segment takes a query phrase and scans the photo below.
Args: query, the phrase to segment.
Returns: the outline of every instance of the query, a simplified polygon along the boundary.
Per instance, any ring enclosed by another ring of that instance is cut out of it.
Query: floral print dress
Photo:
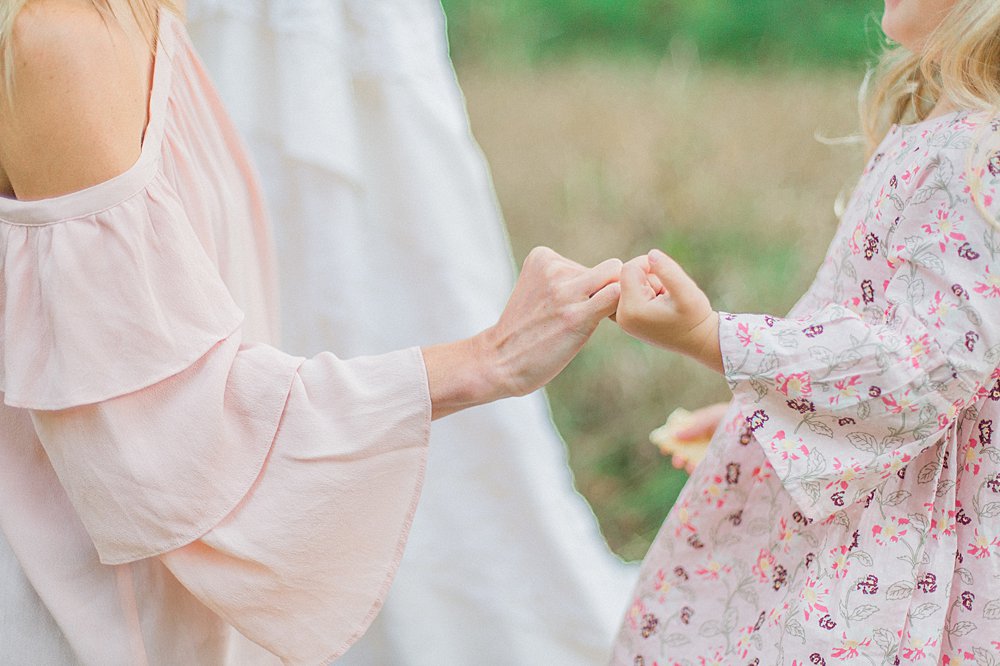
[[[735,398],[702,464],[696,470],[649,551],[613,653],[615,666],[742,664],[965,664],[1000,666],[1000,435],[1000,231],[985,219],[982,208],[997,216],[1000,158],[983,147],[999,144],[1000,122],[984,115],[959,112],[891,130],[866,168],[814,283],[786,318],[752,314],[723,314],[720,329],[725,370]]]

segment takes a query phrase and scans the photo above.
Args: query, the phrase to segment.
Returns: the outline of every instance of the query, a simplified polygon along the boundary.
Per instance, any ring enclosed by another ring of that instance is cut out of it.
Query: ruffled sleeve
[[[940,441],[962,410],[978,399],[998,380],[995,372],[1000,355],[1000,233],[973,202],[968,189],[969,173],[962,173],[964,149],[932,151],[912,173],[920,173],[907,193],[884,194],[902,180],[887,171],[883,191],[858,228],[884,229],[868,235],[865,261],[842,260],[855,280],[845,300],[822,304],[803,317],[782,318],[753,314],[723,314],[719,325],[726,377],[746,417],[746,426],[805,515],[820,520],[862,499],[928,447]],[[987,197],[995,196],[998,178],[986,170],[979,171]],[[867,275],[862,271],[874,261],[885,262],[889,271]]]
[[[315,664],[340,654],[362,633],[377,612],[399,562],[423,478],[430,417],[425,370],[419,349],[345,361],[326,353],[307,360],[243,340],[242,316],[168,182],[155,176],[141,190],[109,208],[50,223],[0,222],[2,233],[2,391],[6,404],[30,410],[38,438],[104,563],[113,565],[156,556],[204,603],[251,639],[293,664]]]

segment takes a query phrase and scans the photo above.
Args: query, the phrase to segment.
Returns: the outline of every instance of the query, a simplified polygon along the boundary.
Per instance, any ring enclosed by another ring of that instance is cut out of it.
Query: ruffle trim
[[[0,252],[2,276],[0,299],[0,389],[8,406],[52,411],[98,402],[145,388],[187,368],[240,326],[244,318],[188,221],[183,205],[159,173],[142,191],[109,209],[86,216],[49,225],[0,224]]]

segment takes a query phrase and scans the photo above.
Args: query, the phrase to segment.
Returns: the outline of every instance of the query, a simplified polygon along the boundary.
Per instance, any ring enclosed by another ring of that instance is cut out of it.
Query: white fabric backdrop
[[[443,11],[436,0],[190,0],[189,30],[256,161],[272,213],[281,263],[284,349],[306,356],[326,349],[346,357],[462,338],[495,322],[514,281],[510,252],[485,162],[470,134],[464,104],[447,55]],[[427,480],[403,563],[384,610],[364,639],[338,663],[380,665],[509,665],[582,666],[606,661],[635,573],[610,553],[584,500],[573,489],[564,446],[552,424],[544,396],[540,393],[463,412],[434,424]]]

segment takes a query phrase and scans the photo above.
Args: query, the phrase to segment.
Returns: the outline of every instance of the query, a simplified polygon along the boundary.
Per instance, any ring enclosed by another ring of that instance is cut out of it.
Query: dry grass
[[[681,58],[662,65],[579,61],[526,70],[467,67],[459,70],[475,133],[489,160],[518,260],[534,245],[544,244],[589,265],[611,256],[628,258],[657,246],[674,255],[707,291],[717,309],[784,313],[804,290],[818,266],[835,225],[833,202],[850,186],[860,170],[859,149],[822,145],[814,135],[845,136],[855,129],[854,97],[860,76],[774,72],[758,74],[700,67]],[[584,352],[549,388],[555,417],[569,445],[578,487],[593,504],[612,546],[626,558],[641,558],[685,479],[649,446],[646,435],[677,405],[692,408],[728,397],[724,382],[690,361],[636,343],[607,322]]]

